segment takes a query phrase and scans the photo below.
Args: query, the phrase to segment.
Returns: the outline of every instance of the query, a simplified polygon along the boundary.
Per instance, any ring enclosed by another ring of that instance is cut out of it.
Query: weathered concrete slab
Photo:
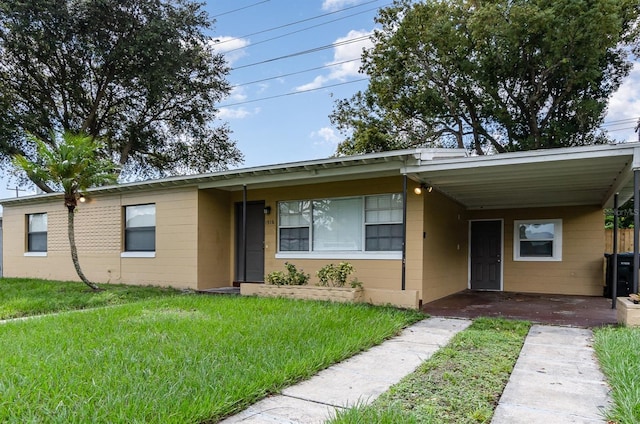
[[[535,424],[539,423],[552,424],[558,423],[567,424],[600,424],[604,422],[602,418],[590,419],[585,417],[573,415],[556,411],[546,411],[538,409],[532,409],[526,406],[510,405],[504,405],[499,408],[494,415],[492,423],[527,424]]]
[[[322,371],[310,379],[285,389],[280,396],[274,396],[257,403],[241,413],[221,422],[225,424],[248,423],[252,424],[265,423],[321,423],[334,414],[337,408],[370,403],[405,376],[410,373],[442,346],[446,345],[455,334],[470,325],[471,321],[467,320],[440,318],[431,318],[422,321],[406,329],[398,336],[341,363]]]
[[[274,424],[286,424],[309,423],[317,424],[324,423],[325,420],[335,415],[335,407],[302,400],[280,395],[267,398],[251,406],[244,411],[220,422],[226,424],[265,424],[269,423]]]
[[[493,417],[492,424],[523,423],[529,424],[554,422],[571,423],[601,423],[605,422],[603,413],[610,403],[609,388],[596,360],[592,346],[592,334],[590,330],[562,327],[554,327],[537,325],[532,327]]]

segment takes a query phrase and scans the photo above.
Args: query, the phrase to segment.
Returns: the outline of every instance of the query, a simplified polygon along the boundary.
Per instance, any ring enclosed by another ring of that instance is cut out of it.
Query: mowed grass
[[[417,312],[368,306],[246,297],[181,295],[118,306],[7,322],[0,326],[0,422],[19,423],[29,422],[70,423],[102,422],[213,423],[228,415],[241,410],[259,399],[394,335],[403,327],[425,317]]]
[[[134,286],[103,284],[98,285],[105,290],[98,292],[94,292],[81,282],[65,282],[18,278],[0,278],[0,320],[5,319],[44,314],[55,312],[122,304],[143,299],[172,296],[180,292],[174,289],[145,286]]]
[[[382,424],[415,423],[489,423],[516,361],[530,327],[530,323],[492,318],[481,318],[474,320],[471,326],[456,335],[449,344],[438,351],[415,371],[389,390],[369,406],[359,406],[339,413],[330,423],[335,424],[377,423]]]
[[[640,423],[640,328],[620,327],[606,327],[598,329],[594,329],[595,341],[594,347],[602,369],[612,389],[611,394],[613,401],[613,407],[607,412],[607,417],[611,422],[620,423]]]

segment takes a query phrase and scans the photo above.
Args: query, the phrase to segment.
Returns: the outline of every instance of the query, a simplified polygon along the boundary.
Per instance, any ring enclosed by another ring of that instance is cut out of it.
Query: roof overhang
[[[400,175],[400,169],[410,164],[418,165],[426,161],[467,157],[464,149],[416,149],[375,153],[346,157],[339,157],[222,171],[213,173],[188,176],[179,176],[139,182],[126,183],[89,189],[87,192],[93,195],[109,193],[140,191],[181,187],[196,187],[200,189],[216,189],[228,191],[238,191],[244,188],[253,189],[322,183]],[[18,202],[38,202],[48,198],[60,196],[59,192],[11,199],[2,199],[0,203],[8,205]]]
[[[585,205],[598,205],[602,207],[612,207],[614,194],[619,193],[620,204],[633,196],[633,169],[640,169],[640,143],[566,148],[510,153],[488,156],[469,157],[462,160],[444,160],[416,166],[406,166],[403,171],[411,178],[427,184],[470,209],[522,208]]]
[[[614,195],[619,192],[620,205],[633,196],[633,170],[640,170],[640,143],[617,144],[530,151],[471,157],[460,149],[418,149],[325,159],[232,170],[200,175],[174,177],[95,188],[88,191],[92,194],[144,191],[180,187],[234,191],[242,190],[245,186],[249,189],[280,187],[405,175],[418,182],[425,183],[469,209],[489,209],[591,205],[612,207]],[[60,193],[1,200],[1,204],[8,205],[19,202],[38,202],[61,195]]]

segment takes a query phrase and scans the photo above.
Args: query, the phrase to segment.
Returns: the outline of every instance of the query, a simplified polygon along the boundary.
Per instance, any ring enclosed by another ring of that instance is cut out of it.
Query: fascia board
[[[314,183],[312,182],[343,181],[355,177],[364,175],[374,177],[379,176],[400,175],[401,162],[384,162],[374,164],[354,166],[349,166],[329,168],[316,168],[306,169],[290,172],[284,171],[272,174],[246,175],[232,176],[228,179],[205,182],[201,183],[197,186],[201,189],[216,188],[229,188],[246,186],[263,186],[275,183],[286,182],[294,185],[298,185],[307,182]]]
[[[504,166],[526,164],[545,163],[559,161],[566,161],[599,158],[615,156],[631,156],[637,147],[630,145],[638,143],[629,143],[625,145],[603,146],[589,146],[577,152],[572,148],[553,149],[499,154],[488,156],[477,156],[455,159],[443,159],[416,166],[408,166],[402,169],[402,173],[413,174],[424,172],[458,169]]]

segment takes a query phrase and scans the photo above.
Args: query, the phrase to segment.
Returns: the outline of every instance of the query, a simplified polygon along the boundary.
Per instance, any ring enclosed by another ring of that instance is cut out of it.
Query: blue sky
[[[268,80],[235,88],[230,97],[220,105],[237,105],[220,108],[220,117],[228,122],[234,132],[233,136],[245,156],[244,167],[326,157],[335,151],[338,135],[331,127],[328,116],[336,99],[348,97],[358,90],[366,88],[366,82],[358,72],[362,49],[370,45],[368,37],[374,26],[374,19],[378,8],[389,4],[389,0],[306,0],[302,1],[272,0],[262,2],[258,0],[208,1],[207,9],[211,16],[216,16],[215,36],[220,42],[215,46],[226,55],[232,69],[228,79],[233,84],[241,84],[264,79]],[[263,63],[261,62],[318,48],[315,52]],[[246,35],[294,23],[299,23],[259,34]],[[255,100],[281,95],[286,96],[265,100]]]
[[[375,26],[374,19],[378,8],[390,5],[391,0],[208,0],[205,9],[216,21],[211,35],[217,40],[216,48],[225,55],[231,68],[228,79],[235,87],[229,97],[220,103],[219,121],[227,122],[233,132],[232,136],[245,156],[244,167],[281,163],[328,157],[334,152],[341,135],[330,125],[329,116],[337,99],[347,98],[366,87],[365,77],[358,73],[359,59],[362,49],[371,45],[367,38]],[[638,140],[633,128],[640,113],[640,67],[637,63],[628,79],[611,100],[605,126],[611,136],[620,141]],[[8,189],[9,183],[0,178],[0,198],[15,197],[15,189]],[[273,60],[283,56],[292,56],[285,59]],[[314,51],[307,54],[298,54],[310,50]]]

